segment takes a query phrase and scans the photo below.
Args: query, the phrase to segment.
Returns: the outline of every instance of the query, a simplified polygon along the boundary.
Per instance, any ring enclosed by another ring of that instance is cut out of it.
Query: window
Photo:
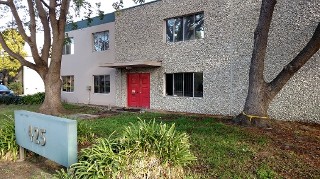
[[[64,44],[65,42],[63,49],[63,55],[72,54],[74,54],[74,41],[72,37],[68,37],[70,38],[66,38]]]
[[[193,97],[203,97],[203,73],[175,73],[173,74],[166,74],[166,95],[171,96]]]
[[[104,51],[108,49],[109,47],[109,33],[108,31],[105,31],[101,32],[93,33],[93,51]]]
[[[177,17],[168,19],[166,21],[166,36],[167,42],[174,42],[198,39],[204,38],[204,13],[202,12],[198,13],[181,17]]]
[[[98,76],[94,76],[94,93],[110,93],[110,75],[100,75]]]
[[[63,85],[62,86],[62,91],[69,92],[73,92],[74,90],[74,76],[62,76]]]

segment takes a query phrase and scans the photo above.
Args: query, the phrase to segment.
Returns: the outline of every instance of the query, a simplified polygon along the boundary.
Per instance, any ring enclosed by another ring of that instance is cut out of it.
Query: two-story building
[[[74,81],[74,92],[63,91],[63,99],[72,102],[86,103],[155,109],[173,111],[225,115],[236,115],[242,111],[248,90],[249,67],[253,46],[253,36],[258,20],[261,0],[253,0],[211,1],[205,0],[160,0],[120,11],[122,12],[112,22],[68,32],[69,37],[74,37],[75,51],[73,55],[64,55],[63,60],[62,78]],[[298,1],[282,0],[277,3],[269,35],[269,41],[265,64],[265,79],[270,82],[282,69],[289,62],[299,53],[311,37],[320,18],[320,3],[313,1],[296,0]],[[320,122],[320,75],[320,52],[317,52],[305,65],[286,85],[273,101],[269,110],[270,117],[285,120],[300,120]],[[109,30],[110,45],[110,50],[96,52],[93,47],[96,32],[99,32]],[[89,91],[89,86],[96,86],[95,78],[100,75],[110,76],[110,92],[106,94],[95,93],[93,88]],[[108,24],[115,24],[110,30]]]
[[[63,101],[74,103],[92,104],[101,105],[107,105],[115,106],[115,94],[116,90],[115,83],[115,69],[109,68],[104,68],[99,66],[100,63],[114,62],[115,56],[115,17],[114,12],[106,15],[102,18],[98,17],[93,18],[89,24],[87,20],[80,21],[73,24],[69,24],[66,30],[66,43],[63,50],[61,77],[63,82],[62,89],[62,93],[61,97]]]

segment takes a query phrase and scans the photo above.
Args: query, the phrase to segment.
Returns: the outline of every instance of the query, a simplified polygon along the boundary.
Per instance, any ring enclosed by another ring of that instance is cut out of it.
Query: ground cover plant
[[[132,123],[124,129],[120,137],[114,137],[111,135],[107,138],[100,138],[90,147],[81,150],[78,163],[74,164],[69,168],[67,173],[61,170],[54,176],[57,178],[184,178],[185,176],[183,167],[186,166],[196,159],[190,152],[189,136],[185,133],[180,133],[176,132],[174,124],[170,125],[155,122],[154,120],[147,122],[141,120],[134,124]]]
[[[13,116],[6,116],[6,115],[2,117],[0,128],[0,161],[3,160],[10,161],[14,161],[17,159],[18,151],[18,146],[16,143],[16,141],[14,133],[14,121],[12,117]]]
[[[319,135],[320,131],[320,126],[316,124],[305,124],[293,122],[270,121],[274,128],[268,130],[251,127],[240,127],[229,122],[231,120],[224,120],[209,116],[204,116],[185,114],[137,113],[124,113],[107,115],[108,111],[95,108],[86,111],[87,107],[70,105],[66,105],[69,110],[68,114],[77,113],[84,113],[97,114],[101,116],[93,119],[82,120],[83,124],[86,124],[97,137],[104,138],[108,138],[113,131],[113,137],[119,137],[125,129],[131,123],[135,124],[139,121],[138,117],[147,121],[152,121],[154,118],[157,124],[161,122],[170,126],[174,123],[177,131],[182,133],[186,132],[189,136],[191,152],[198,158],[192,164],[184,168],[187,178],[320,178],[320,152],[319,147],[320,139]],[[8,173],[23,174],[23,178],[31,178],[30,172],[22,172],[28,170],[32,166],[36,168],[46,167],[41,169],[47,172],[53,174],[57,168],[45,165],[46,161],[41,164],[27,161],[24,168],[14,163],[8,163],[0,162],[0,178],[11,178],[16,177]],[[0,115],[6,114],[10,115],[15,108],[23,108],[22,106],[8,105],[0,105]],[[37,106],[24,106],[30,110],[37,111]],[[0,117],[0,125],[3,124]],[[11,171],[6,173],[1,171]]]

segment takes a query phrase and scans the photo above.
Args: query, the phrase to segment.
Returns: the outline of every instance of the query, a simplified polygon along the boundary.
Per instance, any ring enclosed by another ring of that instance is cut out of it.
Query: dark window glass
[[[174,95],[177,96],[183,96],[183,73],[178,73],[174,74]]]
[[[191,97],[193,97],[193,73],[184,73],[184,96]]]
[[[194,19],[194,15],[189,16],[185,17],[184,28],[185,29],[184,32],[184,40],[191,40],[195,38],[195,28]]]
[[[167,42],[173,42],[173,34],[175,22],[175,19],[168,19],[166,22],[166,30]]]
[[[174,40],[175,42],[180,41],[184,40],[183,39],[183,19],[181,18],[176,18],[175,23]]]
[[[166,74],[166,95],[170,96],[174,96],[195,97],[203,97],[203,73],[176,73],[172,74]]]
[[[62,87],[62,91],[69,92],[73,92],[74,90],[74,76],[62,76],[62,83],[63,83]]]
[[[94,93],[109,93],[110,91],[110,75],[101,75],[97,76],[94,76]]]
[[[74,54],[74,41],[72,37],[68,37],[70,38],[66,38],[64,44],[65,42],[63,49],[63,53],[62,51],[63,55],[71,54]]]
[[[99,88],[100,90],[99,83],[100,85],[99,80],[98,76],[94,76],[94,93],[99,93]]]
[[[173,74],[166,74],[166,95],[168,95],[172,96],[173,94]]]
[[[93,34],[93,41],[94,39],[93,46],[93,51],[103,51],[108,49],[109,47],[109,33],[108,31],[104,31],[102,32],[98,32]]]
[[[175,42],[187,40],[199,39],[204,38],[204,13],[202,12],[200,13],[199,13],[182,17],[171,18],[166,20],[166,36],[167,42]]]
[[[203,97],[203,73],[194,73],[194,96],[197,97]]]
[[[204,38],[204,14],[202,13],[198,13],[200,14],[195,15],[195,37],[198,39]]]

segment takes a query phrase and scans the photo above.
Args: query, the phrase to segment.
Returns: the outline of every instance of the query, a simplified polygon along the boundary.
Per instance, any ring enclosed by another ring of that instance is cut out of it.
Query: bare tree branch
[[[50,9],[50,7],[45,1],[41,0],[40,0],[43,5],[49,9]]]
[[[22,22],[15,6],[12,0],[10,0],[9,2],[8,0],[8,5],[10,8],[13,16],[15,20],[18,27],[19,32],[20,34],[23,38],[30,46],[31,47],[33,46],[32,42],[30,38],[26,33],[23,27],[23,23]]]
[[[39,55],[38,48],[36,40],[37,33],[36,26],[36,17],[34,8],[32,0],[27,0],[28,7],[29,9],[30,23],[29,27],[30,33],[30,38],[32,42],[32,44],[37,48],[31,48],[31,52],[33,57],[36,64],[41,64],[41,59]]]
[[[44,40],[41,57],[43,57],[42,58],[46,64],[44,65],[48,66],[48,61],[51,44],[51,31],[49,23],[47,19],[47,13],[42,5],[43,3],[40,2],[43,0],[37,0],[35,1],[37,9],[39,13],[39,17],[43,26],[44,30]]]
[[[269,86],[271,94],[274,97],[282,88],[293,75],[318,51],[320,47],[320,24],[319,22],[312,37],[310,40],[300,53],[288,64],[284,67],[282,71],[278,74],[276,78],[269,83]]]
[[[66,18],[68,17],[66,17],[68,13],[70,4],[70,0],[64,0],[63,2],[62,0],[61,6],[59,20],[60,32],[64,32],[64,28],[66,23]],[[63,29],[60,28],[63,27]]]
[[[53,32],[57,32],[56,29],[57,31],[58,27],[57,21],[55,8],[56,6],[56,1],[54,0],[50,0],[49,13],[49,17],[52,29]]]
[[[9,1],[0,1],[0,4],[9,5],[8,2]]]

